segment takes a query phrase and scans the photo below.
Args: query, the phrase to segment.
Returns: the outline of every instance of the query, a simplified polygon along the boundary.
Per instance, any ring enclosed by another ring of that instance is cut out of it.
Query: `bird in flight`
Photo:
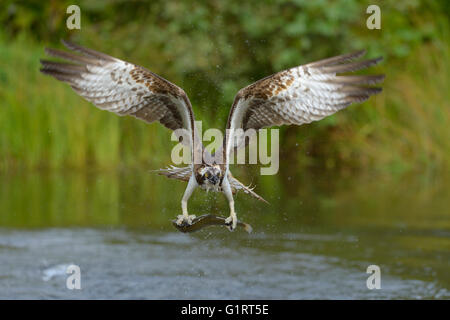
[[[182,214],[178,216],[176,223],[182,225],[191,224],[196,215],[188,215],[187,203],[194,190],[198,187],[224,193],[229,203],[230,214],[225,223],[232,232],[237,226],[237,217],[234,206],[233,194],[240,190],[262,201],[267,202],[250,188],[234,178],[229,169],[229,159],[231,152],[248,144],[248,138],[245,133],[251,130],[284,125],[300,125],[320,120],[341,110],[354,103],[360,103],[366,100],[372,95],[381,92],[381,88],[369,86],[383,81],[385,75],[337,75],[363,69],[377,64],[382,58],[363,60],[356,60],[365,54],[364,50],[329,58],[284,70],[259,80],[240,90],[235,97],[228,116],[225,135],[221,147],[213,154],[207,153],[197,133],[193,109],[185,92],[179,87],[145,68],[67,41],[61,41],[69,51],[47,48],[46,53],[51,56],[65,60],[65,62],[41,60],[42,67],[40,71],[70,85],[75,92],[102,110],[113,112],[121,116],[130,115],[149,123],[158,121],[167,128],[180,131],[180,141],[191,148],[191,165],[181,168],[172,166],[158,171],[160,174],[187,182],[187,187],[181,200]]]

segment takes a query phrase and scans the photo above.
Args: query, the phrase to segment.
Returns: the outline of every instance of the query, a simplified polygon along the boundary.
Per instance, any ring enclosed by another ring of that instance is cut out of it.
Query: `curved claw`
[[[236,229],[237,223],[237,218],[230,215],[229,217],[225,219],[225,224],[230,231],[234,231]]]
[[[183,215],[179,215],[178,214],[176,223],[178,226],[191,225],[192,225],[193,220],[197,217],[194,215],[187,215],[181,214]]]

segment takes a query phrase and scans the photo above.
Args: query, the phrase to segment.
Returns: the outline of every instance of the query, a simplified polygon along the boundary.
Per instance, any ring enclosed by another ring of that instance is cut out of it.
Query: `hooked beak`
[[[218,183],[220,179],[219,178],[218,176],[212,176],[207,179],[214,185]]]

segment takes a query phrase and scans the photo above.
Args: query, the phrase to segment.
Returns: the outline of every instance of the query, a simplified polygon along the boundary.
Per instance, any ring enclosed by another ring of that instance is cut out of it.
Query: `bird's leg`
[[[227,177],[225,177],[222,184],[223,191],[225,194],[229,203],[230,211],[230,215],[225,221],[229,230],[232,231],[236,228],[237,224],[237,216],[234,207],[234,201],[232,191]]]
[[[177,218],[177,222],[176,220],[177,225],[182,225],[186,223],[190,225],[191,223],[192,225],[192,221],[197,216],[193,215],[189,215],[188,213],[187,206],[187,202],[195,189],[197,187],[197,183],[194,176],[192,176],[189,181],[181,202],[182,210],[182,215],[178,215]]]
[[[234,201],[232,200],[230,201],[229,202],[230,211],[230,215],[227,219],[226,217],[225,223],[230,231],[232,231],[236,228],[237,224],[237,217],[236,213],[234,209]]]

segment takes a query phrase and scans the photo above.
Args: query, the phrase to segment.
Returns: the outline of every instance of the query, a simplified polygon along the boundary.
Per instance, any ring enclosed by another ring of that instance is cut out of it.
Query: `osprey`
[[[191,165],[181,168],[171,166],[157,172],[168,177],[186,181],[187,186],[181,201],[182,214],[178,216],[177,225],[191,224],[196,215],[188,215],[187,202],[196,187],[224,193],[229,203],[230,215],[225,221],[230,231],[236,228],[237,218],[234,206],[233,193],[241,190],[261,201],[265,200],[233,177],[229,169],[229,157],[232,150],[246,146],[248,141],[243,133],[250,129],[256,130],[267,127],[293,124],[298,125],[320,120],[354,103],[360,103],[366,100],[372,95],[381,92],[381,88],[367,86],[381,82],[385,75],[336,75],[340,73],[352,72],[377,64],[382,58],[354,61],[365,54],[364,50],[334,57],[303,65],[279,72],[258,81],[240,90],[236,95],[229,114],[222,146],[213,155],[220,155],[220,161],[206,152],[197,134],[192,106],[185,92],[177,86],[145,68],[66,41],[61,41],[71,52],[54,49],[45,49],[48,55],[66,60],[72,63],[41,60],[42,66],[41,72],[69,84],[75,92],[99,108],[121,115],[130,115],[149,123],[157,121],[171,130],[182,130],[185,134],[179,139],[191,149]]]

